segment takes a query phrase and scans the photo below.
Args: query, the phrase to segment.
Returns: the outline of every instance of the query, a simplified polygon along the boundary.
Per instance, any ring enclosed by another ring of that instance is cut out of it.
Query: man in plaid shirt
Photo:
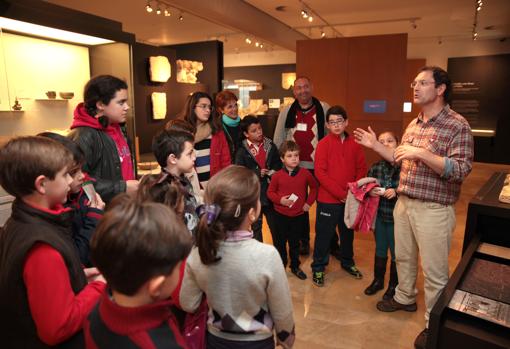
[[[468,122],[449,107],[452,85],[447,72],[438,67],[423,67],[411,85],[414,91],[414,103],[420,105],[422,109],[419,115],[410,123],[405,132],[400,146],[395,150],[385,147],[377,141],[375,134],[370,127],[366,130],[358,129],[354,132],[357,142],[376,151],[386,160],[401,163],[400,183],[397,190],[399,198],[394,210],[396,256],[399,284],[393,299],[379,302],[376,307],[381,311],[390,312],[399,310],[416,311],[416,282],[419,250],[424,274],[425,316],[427,328],[430,311],[447,283],[449,274],[448,259],[452,234],[455,226],[455,215],[454,204],[458,200],[462,182],[472,169],[473,151],[473,139]],[[425,348],[428,332],[426,327],[415,340],[415,348]]]

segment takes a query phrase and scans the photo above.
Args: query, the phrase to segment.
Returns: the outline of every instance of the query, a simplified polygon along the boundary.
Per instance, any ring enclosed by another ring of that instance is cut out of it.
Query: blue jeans
[[[341,267],[348,268],[355,265],[353,257],[353,247],[354,231],[346,226],[344,222],[344,218],[345,204],[331,204],[318,202],[316,214],[316,230],[315,243],[313,257],[313,261],[311,265],[313,272],[323,272],[329,261],[329,254],[331,239],[337,232],[337,226],[339,230],[340,243]]]

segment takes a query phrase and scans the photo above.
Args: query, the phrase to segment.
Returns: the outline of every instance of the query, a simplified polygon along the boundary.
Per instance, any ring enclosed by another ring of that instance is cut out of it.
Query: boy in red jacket
[[[348,229],[344,222],[345,201],[347,194],[347,184],[358,180],[366,175],[367,169],[364,155],[361,148],[345,130],[348,125],[347,112],[340,106],[332,106],[326,114],[326,122],[329,133],[317,145],[315,156],[315,175],[320,184],[318,192],[316,220],[316,234],[312,266],[313,278],[313,283],[318,286],[324,286],[325,267],[328,263],[330,243],[338,227],[340,231],[340,243],[341,267],[354,277],[360,279],[362,275],[355,265],[353,257],[353,245],[354,233],[352,229]]]
[[[176,322],[170,310],[172,302],[169,297],[179,282],[179,274],[180,264],[191,251],[192,239],[180,217],[166,205],[148,202],[140,203],[125,193],[113,200],[91,241],[91,257],[96,266],[104,275],[108,283],[109,290],[103,294],[101,300],[88,317],[84,326],[86,347],[90,349],[117,348],[186,348],[185,342],[178,330]]]
[[[307,169],[299,167],[299,147],[294,141],[285,141],[280,148],[279,153],[284,167],[273,175],[267,193],[268,198],[274,203],[275,216],[274,220],[276,232],[273,236],[277,238],[273,242],[281,257],[285,268],[287,265],[287,251],[286,246],[288,241],[291,261],[290,267],[292,273],[302,280],[307,278],[306,274],[299,268],[300,263],[299,258],[299,238],[305,233],[304,229],[308,226],[308,215],[306,214],[316,199],[318,183]],[[310,193],[307,192],[310,187]]]

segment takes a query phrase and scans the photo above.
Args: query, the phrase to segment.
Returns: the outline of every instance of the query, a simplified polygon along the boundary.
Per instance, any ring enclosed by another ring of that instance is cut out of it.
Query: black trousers
[[[316,219],[316,233],[312,267],[313,272],[323,272],[329,261],[329,254],[332,237],[337,234],[337,226],[340,231],[340,245],[341,263],[342,267],[347,268],[354,265],[353,252],[354,231],[346,226],[344,222],[344,218],[345,204],[337,204],[317,203]]]
[[[310,225],[309,212],[305,212],[306,218],[304,229],[301,230],[301,234],[299,240],[301,244],[306,246],[310,246]],[[308,169],[308,170],[316,180],[314,173],[314,170],[312,169]]]
[[[273,243],[281,257],[281,258],[285,268],[288,262],[287,242],[289,246],[290,261],[291,259],[290,265],[291,269],[298,268],[300,264],[299,255],[299,240],[306,228],[306,222],[308,222],[308,215],[304,214],[294,217],[287,216],[274,211],[276,232],[273,235]]]
[[[263,222],[263,215],[265,216],[274,242],[275,237],[274,234],[275,230],[274,217],[275,212],[272,205],[268,205],[266,206],[262,206],[260,215],[256,221],[252,225],[253,234],[255,239],[263,243],[263,236],[262,232]]]

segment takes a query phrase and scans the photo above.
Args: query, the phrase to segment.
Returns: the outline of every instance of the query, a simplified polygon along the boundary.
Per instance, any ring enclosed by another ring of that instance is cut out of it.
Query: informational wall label
[[[367,113],[385,113],[386,111],[386,100],[365,100],[364,103],[364,112]]]
[[[477,127],[480,123],[480,87],[478,82],[474,81],[468,81],[462,82],[454,81],[452,84],[452,88],[453,98],[451,104],[452,109],[465,117],[472,127]]]

